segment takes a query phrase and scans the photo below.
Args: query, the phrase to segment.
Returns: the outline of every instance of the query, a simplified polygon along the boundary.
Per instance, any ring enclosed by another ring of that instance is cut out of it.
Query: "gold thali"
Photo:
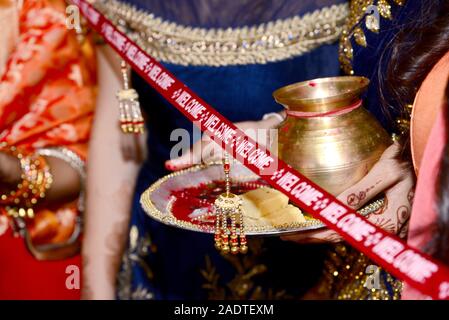
[[[203,164],[175,172],[163,177],[150,186],[141,196],[140,202],[145,212],[152,218],[164,224],[186,230],[205,233],[214,233],[213,216],[211,212],[211,205],[215,198],[221,191],[220,181],[224,178],[222,166],[218,164],[205,165]],[[299,222],[266,226],[250,224],[245,225],[245,234],[255,236],[269,236],[282,235],[325,228],[323,222],[305,214],[305,222]],[[236,190],[254,189],[268,185],[262,179],[237,162],[232,166],[231,175],[233,186]],[[373,202],[358,212],[364,215],[377,211],[383,206],[383,199]],[[198,215],[205,219],[197,219]]]

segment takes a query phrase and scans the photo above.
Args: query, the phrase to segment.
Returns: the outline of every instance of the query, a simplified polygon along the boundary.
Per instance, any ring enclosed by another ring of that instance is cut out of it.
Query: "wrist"
[[[18,184],[21,180],[21,168],[20,164],[19,159],[13,156],[0,151],[0,181],[5,184],[10,185],[14,185]]]
[[[271,113],[264,114],[262,118],[262,122],[263,120],[269,128],[273,128],[277,126],[285,120],[285,112],[283,111],[276,113],[275,112]]]

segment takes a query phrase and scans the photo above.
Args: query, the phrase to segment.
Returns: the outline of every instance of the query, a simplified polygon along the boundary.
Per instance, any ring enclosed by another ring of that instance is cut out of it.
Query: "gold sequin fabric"
[[[117,298],[121,300],[152,300],[155,298],[155,294],[140,283],[137,287],[132,286],[133,274],[133,266],[138,265],[144,273],[146,278],[150,281],[154,281],[154,273],[152,268],[145,260],[148,255],[157,251],[157,248],[153,242],[149,234],[140,235],[137,226],[133,225],[130,229],[129,236],[129,245],[127,249],[123,254],[121,268],[117,276]]]
[[[307,53],[322,45],[332,43],[339,39],[348,13],[348,4],[335,5],[317,10],[304,15],[248,27],[221,29],[194,28],[177,24],[157,17],[152,14],[116,0],[97,0],[93,4],[116,25],[149,54],[158,60],[164,62],[182,65],[222,66],[235,65],[258,64],[280,61]]]
[[[363,47],[368,47],[366,32],[370,32],[378,33],[380,30],[380,20],[383,19],[392,20],[393,18],[391,13],[392,3],[402,6],[406,0],[352,0],[350,3],[349,16],[343,28],[341,38],[340,36],[339,57],[341,67],[346,74],[353,75],[354,71],[352,66],[353,54],[353,43]],[[366,31],[361,27],[365,25],[367,31]],[[375,14],[376,10],[379,14],[378,16]]]
[[[318,288],[318,293],[323,297],[328,299],[349,300],[399,300],[401,296],[402,283],[376,265],[363,254],[357,251],[351,247],[343,244],[339,244],[335,248],[329,252],[329,257],[325,263],[324,276]]]

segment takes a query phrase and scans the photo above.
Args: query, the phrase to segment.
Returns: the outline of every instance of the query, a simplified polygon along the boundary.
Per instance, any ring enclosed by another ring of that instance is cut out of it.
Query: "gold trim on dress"
[[[344,72],[349,75],[354,75],[354,71],[352,66],[353,54],[353,45],[351,41],[353,39],[356,44],[366,48],[368,44],[365,33],[361,27],[364,18],[366,29],[377,34],[380,30],[380,17],[389,20],[393,19],[391,12],[391,6],[390,2],[393,1],[398,5],[403,6],[407,0],[377,0],[376,5],[379,15],[379,19],[373,14],[368,14],[367,11],[370,6],[374,6],[375,0],[350,0],[349,15],[345,25],[342,31],[342,35],[340,39],[339,54],[339,61]]]
[[[331,43],[339,39],[348,13],[348,4],[343,4],[326,7],[304,15],[248,27],[221,29],[192,28],[163,20],[152,14],[116,0],[98,0],[93,4],[116,25],[149,54],[158,60],[163,62],[184,65],[220,66],[254,64],[261,64],[283,60],[307,53],[322,45]]]

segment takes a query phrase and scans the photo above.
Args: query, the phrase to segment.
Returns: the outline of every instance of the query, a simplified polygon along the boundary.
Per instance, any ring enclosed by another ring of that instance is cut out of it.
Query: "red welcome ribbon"
[[[338,233],[351,245],[377,263],[389,272],[433,299],[449,299],[449,268],[408,245],[397,237],[376,226],[284,162],[258,146],[256,142],[246,135],[232,123],[204,101],[160,64],[120,31],[102,14],[85,0],[72,0],[93,27],[141,77],[145,79],[151,86],[224,149],[238,159],[248,168],[259,175],[273,187],[287,195],[291,201]]]

